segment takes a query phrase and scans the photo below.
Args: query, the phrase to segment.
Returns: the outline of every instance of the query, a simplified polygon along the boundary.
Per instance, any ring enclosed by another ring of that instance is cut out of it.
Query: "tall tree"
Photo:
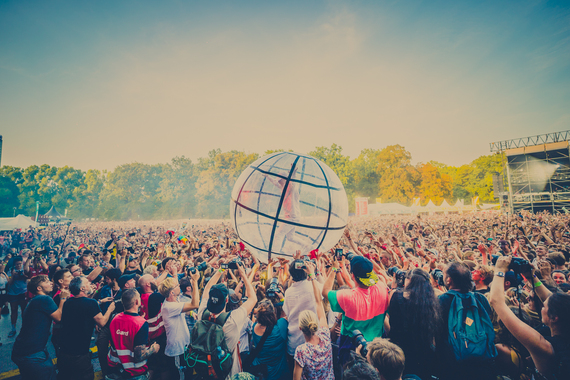
[[[445,199],[449,199],[451,198],[453,186],[451,176],[441,172],[438,168],[430,163],[417,165],[420,176],[420,183],[418,189],[420,198],[426,203],[431,199],[436,204],[440,204]]]
[[[380,174],[379,195],[383,200],[383,202],[390,202],[409,203],[416,194],[416,187],[420,179],[420,175],[415,167],[411,166],[411,155],[403,146],[397,145],[391,145],[381,150],[378,154],[378,171]]]
[[[258,158],[258,154],[247,154],[243,152],[233,150],[233,151],[221,153],[221,151],[217,150],[210,152],[208,159],[200,162],[199,167],[204,168],[199,175],[196,184],[197,217],[204,217],[220,218],[229,216],[229,208],[231,193],[236,180],[244,169]]]
[[[197,168],[190,159],[183,156],[173,158],[171,163],[165,166],[162,174],[162,178],[158,192],[158,198],[162,203],[162,208],[159,214],[164,217],[190,217],[194,215],[196,211],[196,194]]]

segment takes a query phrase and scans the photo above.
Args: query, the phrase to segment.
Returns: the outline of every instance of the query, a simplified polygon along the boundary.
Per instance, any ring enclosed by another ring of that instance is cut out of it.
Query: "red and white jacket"
[[[159,311],[157,315],[151,318],[150,316],[148,305],[149,297],[154,293],[148,293],[141,295],[141,305],[140,312],[142,316],[146,319],[149,325],[149,340],[155,340],[161,335],[165,333],[164,323],[162,318],[161,309]]]

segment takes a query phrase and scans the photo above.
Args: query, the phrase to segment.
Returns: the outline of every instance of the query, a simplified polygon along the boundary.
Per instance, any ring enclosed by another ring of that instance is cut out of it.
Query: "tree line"
[[[40,202],[40,214],[46,213],[53,204],[62,214],[67,208],[69,218],[95,218],[107,220],[194,218],[222,218],[228,216],[231,191],[236,180],[243,170],[261,156],[233,150],[226,152],[217,149],[209,152],[207,157],[200,158],[195,162],[183,156],[173,158],[170,163],[152,165],[137,163],[123,164],[110,171],[92,169],[84,171],[67,166],[61,167],[52,167],[46,164],[40,166],[34,165],[24,168],[6,166],[0,167],[0,217],[10,217],[15,214],[35,215],[36,202]],[[431,198],[437,205],[444,199],[451,203],[464,198],[467,204],[472,196],[478,196],[482,202],[493,202],[492,173],[502,171],[502,158],[500,154],[481,156],[470,163],[458,167],[450,166],[433,161],[411,165],[412,156],[403,146],[397,145],[388,146],[382,149],[364,149],[354,160],[343,154],[341,146],[334,144],[330,147],[317,147],[310,155],[323,161],[337,174],[345,187],[349,200],[349,208],[354,210],[354,197],[369,197],[372,204],[379,197],[383,203],[394,202],[408,205],[418,196],[425,205]]]

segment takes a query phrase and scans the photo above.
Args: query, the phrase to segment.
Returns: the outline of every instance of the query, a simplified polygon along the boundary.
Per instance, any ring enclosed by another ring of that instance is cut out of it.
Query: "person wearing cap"
[[[384,321],[389,302],[389,291],[385,283],[380,280],[374,271],[374,265],[370,260],[362,256],[355,256],[350,262],[351,274],[357,288],[334,291],[332,289],[338,268],[338,262],[334,260],[332,269],[324,284],[322,293],[324,298],[328,300],[332,311],[342,313],[342,320],[339,357],[342,366],[350,360],[350,354],[356,347],[353,341],[353,330],[359,330],[367,341],[371,341],[375,338],[382,336],[384,329]]]
[[[238,347],[241,332],[247,322],[247,320],[257,302],[257,297],[254,288],[245,272],[242,264],[238,264],[238,272],[245,286],[247,300],[239,307],[231,312],[227,318],[223,326],[223,330],[227,347],[232,351],[233,364],[228,378],[242,371]],[[197,319],[208,319],[213,320],[226,311],[226,306],[229,299],[229,291],[225,284],[217,284],[217,283],[225,270],[220,268],[212,276],[204,290],[197,316]]]
[[[163,295],[165,299],[163,303],[161,312],[166,334],[166,345],[164,353],[168,358],[171,358],[171,364],[177,368],[181,379],[185,378],[180,365],[184,362],[183,355],[187,345],[190,343],[190,333],[186,324],[185,313],[198,308],[199,304],[198,281],[201,273],[197,272],[191,274],[192,284],[192,302],[186,303],[178,302],[178,297],[181,292],[179,284],[176,275],[163,281],[159,286],[159,292]]]

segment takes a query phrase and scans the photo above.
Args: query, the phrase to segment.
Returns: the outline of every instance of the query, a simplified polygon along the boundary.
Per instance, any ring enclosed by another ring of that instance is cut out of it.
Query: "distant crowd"
[[[495,211],[464,214],[351,218],[340,243],[328,251],[292,252],[293,260],[273,259],[264,264],[241,242],[228,222],[135,222],[75,223],[0,232],[0,303],[2,318],[10,318],[11,329],[0,333],[0,344],[12,345],[12,361],[18,366],[22,379],[94,379],[93,357],[97,357],[103,376],[109,379],[262,379],[272,380],[327,379],[391,380],[408,379],[570,379],[570,217],[564,214],[529,214],[503,215]],[[47,350],[53,344],[57,364]]]

